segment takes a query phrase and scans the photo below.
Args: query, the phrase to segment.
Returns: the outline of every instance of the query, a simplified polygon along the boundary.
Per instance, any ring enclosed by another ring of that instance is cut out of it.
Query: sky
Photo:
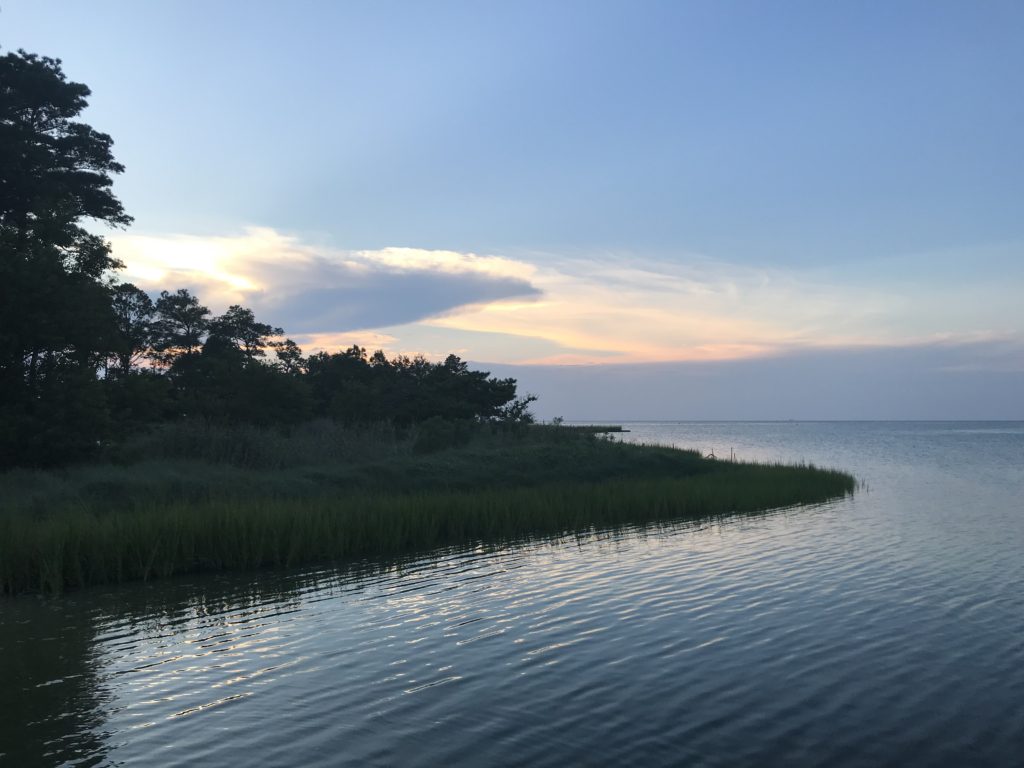
[[[540,396],[536,411],[546,418],[1024,418],[1024,98],[1024,5],[1018,2],[529,2],[169,2],[6,0],[0,6],[0,46],[60,57],[68,76],[94,91],[83,120],[114,136],[116,157],[128,168],[114,185],[135,225],[107,234],[126,267],[122,277],[150,291],[190,287],[216,312],[240,302],[311,350],[351,345],[440,358],[451,352],[508,376]]]

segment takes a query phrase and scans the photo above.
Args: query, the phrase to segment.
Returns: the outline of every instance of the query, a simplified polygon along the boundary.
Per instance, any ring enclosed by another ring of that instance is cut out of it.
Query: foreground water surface
[[[398,563],[199,579],[81,592],[58,600],[23,598],[0,602],[0,766],[71,765],[249,766],[424,765],[1017,765],[1024,750],[1024,423],[632,423],[627,439],[675,444],[742,459],[804,461],[851,470],[864,484],[853,499],[751,516],[604,532],[512,546],[455,550]]]

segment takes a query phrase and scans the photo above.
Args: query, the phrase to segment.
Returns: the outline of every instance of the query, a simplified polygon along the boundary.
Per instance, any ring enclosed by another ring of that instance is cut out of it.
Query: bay
[[[0,603],[0,766],[95,765],[730,765],[1013,765],[1024,750],[1024,422],[910,422],[660,423],[631,423],[620,439],[674,444],[741,460],[803,461],[850,470],[862,484],[852,498],[758,515],[584,533],[548,540],[447,550],[399,562],[378,562],[85,590],[59,599],[21,598]]]

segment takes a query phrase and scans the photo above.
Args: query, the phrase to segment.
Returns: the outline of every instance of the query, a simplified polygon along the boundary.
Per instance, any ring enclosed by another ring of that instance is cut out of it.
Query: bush
[[[475,424],[468,420],[447,420],[435,416],[421,423],[417,428],[413,448],[414,453],[431,453],[464,445],[472,439],[475,429]]]

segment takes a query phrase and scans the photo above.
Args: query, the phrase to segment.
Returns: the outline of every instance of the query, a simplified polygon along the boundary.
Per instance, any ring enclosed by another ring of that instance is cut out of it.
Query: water
[[[866,485],[853,499],[755,516],[604,533],[497,549],[455,550],[397,564],[199,579],[81,592],[60,600],[22,599],[0,603],[0,765],[323,766],[348,765],[1015,765],[1024,752],[1024,423],[701,423],[629,425],[628,439],[675,443],[742,459],[801,460],[849,469]]]

